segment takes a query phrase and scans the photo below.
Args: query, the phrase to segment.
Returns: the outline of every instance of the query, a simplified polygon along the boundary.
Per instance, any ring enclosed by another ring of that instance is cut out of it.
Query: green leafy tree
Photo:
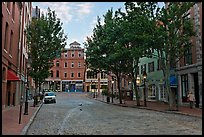
[[[64,34],[64,30],[62,28],[62,24],[59,18],[56,17],[55,11],[51,11],[50,7],[49,9],[48,7],[46,15],[42,14],[42,15],[39,19],[33,18],[31,23],[26,29],[27,43],[29,47],[29,55],[32,59],[31,66],[32,69],[29,71],[29,75],[33,78],[36,86],[35,92],[35,94],[38,86],[39,88],[39,93],[40,91],[41,83],[47,78],[48,78],[50,74],[49,69],[53,66],[52,61],[57,57],[59,57],[61,50],[65,47],[66,43],[67,36]]]
[[[195,33],[193,29],[192,20],[191,18],[188,18],[190,8],[195,4],[192,2],[170,2],[167,9],[163,8],[157,16],[157,24],[154,31],[153,35],[153,39],[157,42],[157,46],[153,47],[157,51],[160,62],[164,77],[166,91],[169,97],[169,109],[172,110],[173,108],[173,100],[174,100],[170,87],[170,79],[169,81],[170,74],[170,70],[173,66],[174,69],[176,63],[183,57],[186,51],[191,50],[192,45],[191,38],[195,36]]]

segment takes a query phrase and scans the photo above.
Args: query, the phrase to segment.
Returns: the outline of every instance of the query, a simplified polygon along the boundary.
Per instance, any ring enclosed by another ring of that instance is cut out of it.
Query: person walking
[[[193,91],[190,91],[187,97],[188,97],[188,101],[190,102],[190,108],[192,109],[193,108],[193,104],[195,100],[195,97],[193,93],[191,92]]]

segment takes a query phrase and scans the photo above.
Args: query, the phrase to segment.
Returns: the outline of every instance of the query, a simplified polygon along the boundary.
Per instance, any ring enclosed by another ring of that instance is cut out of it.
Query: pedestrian
[[[192,109],[193,108],[193,104],[195,100],[195,97],[193,93],[191,92],[193,91],[190,91],[187,97],[188,97],[188,101],[190,102],[190,108]]]

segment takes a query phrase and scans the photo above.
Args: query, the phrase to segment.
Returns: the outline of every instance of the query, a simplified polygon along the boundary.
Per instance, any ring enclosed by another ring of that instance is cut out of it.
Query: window
[[[107,74],[106,74],[103,72],[101,72],[101,79],[103,79],[107,78]]]
[[[141,74],[143,74],[143,65],[141,65]]]
[[[64,75],[65,79],[67,77],[67,73],[65,71]]]
[[[158,59],[157,62],[157,70],[161,70],[161,66],[160,59]]]
[[[8,32],[9,34],[8,29],[8,23],[6,22],[5,34],[4,41],[4,49],[7,50],[8,40]]]
[[[72,71],[71,76],[71,78],[74,78],[74,73]]]
[[[52,69],[50,75],[51,73],[51,77],[53,77],[53,72]]]
[[[155,99],[156,95],[156,87],[153,83],[153,85],[149,85],[148,88],[148,98]]]
[[[161,101],[165,101],[166,99],[165,100],[166,92],[165,93],[164,88],[163,84],[161,84],[159,85],[160,89],[160,99]]]
[[[78,67],[81,67],[81,63],[79,61],[78,63]]]
[[[64,52],[64,57],[67,58],[68,57],[66,52],[65,54]]]
[[[59,70],[57,70],[56,73],[56,77],[59,78]]]
[[[15,14],[15,2],[13,2],[12,15],[13,20],[14,20]]]
[[[182,89],[181,87],[182,93],[182,97],[183,101],[187,101],[186,98],[187,98],[188,86],[188,76],[186,73],[185,75],[181,75],[181,85]]]
[[[87,79],[91,79],[95,78],[96,80],[97,76],[97,73],[93,71],[87,71]]]
[[[144,65],[141,65],[141,73],[142,75],[145,70],[146,72],[146,64],[142,64]]]
[[[154,62],[150,62],[152,63],[148,63],[148,72],[151,73],[149,72],[154,72]]]
[[[9,53],[12,54],[12,50],[13,38],[13,31],[11,31],[10,38],[10,42]]]
[[[143,71],[146,71],[146,64],[144,64],[143,67]]]
[[[71,65],[72,69],[74,66],[74,62],[72,62]]]
[[[81,77],[80,73],[79,71],[78,75],[79,79]]]
[[[78,52],[78,57],[81,57],[81,52]]]
[[[190,46],[184,53],[184,66],[187,65],[192,64],[192,50]]]
[[[74,57],[74,51],[72,51],[71,56],[72,57]]]
[[[65,68],[67,68],[67,62],[65,62],[64,65]]]
[[[56,67],[59,67],[59,61],[56,61]]]

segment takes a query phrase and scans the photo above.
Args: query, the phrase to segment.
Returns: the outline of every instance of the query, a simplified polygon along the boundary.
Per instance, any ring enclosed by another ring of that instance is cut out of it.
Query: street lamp
[[[146,87],[145,83],[147,76],[146,71],[143,72],[144,84],[144,106],[146,107],[147,106],[146,103]]]
[[[30,59],[28,56],[27,65],[27,76],[26,89],[26,97],[25,106],[24,115],[28,115],[28,95],[29,85],[28,76],[30,67],[31,69]]]
[[[112,104],[113,102],[113,88],[114,80],[112,80]]]

